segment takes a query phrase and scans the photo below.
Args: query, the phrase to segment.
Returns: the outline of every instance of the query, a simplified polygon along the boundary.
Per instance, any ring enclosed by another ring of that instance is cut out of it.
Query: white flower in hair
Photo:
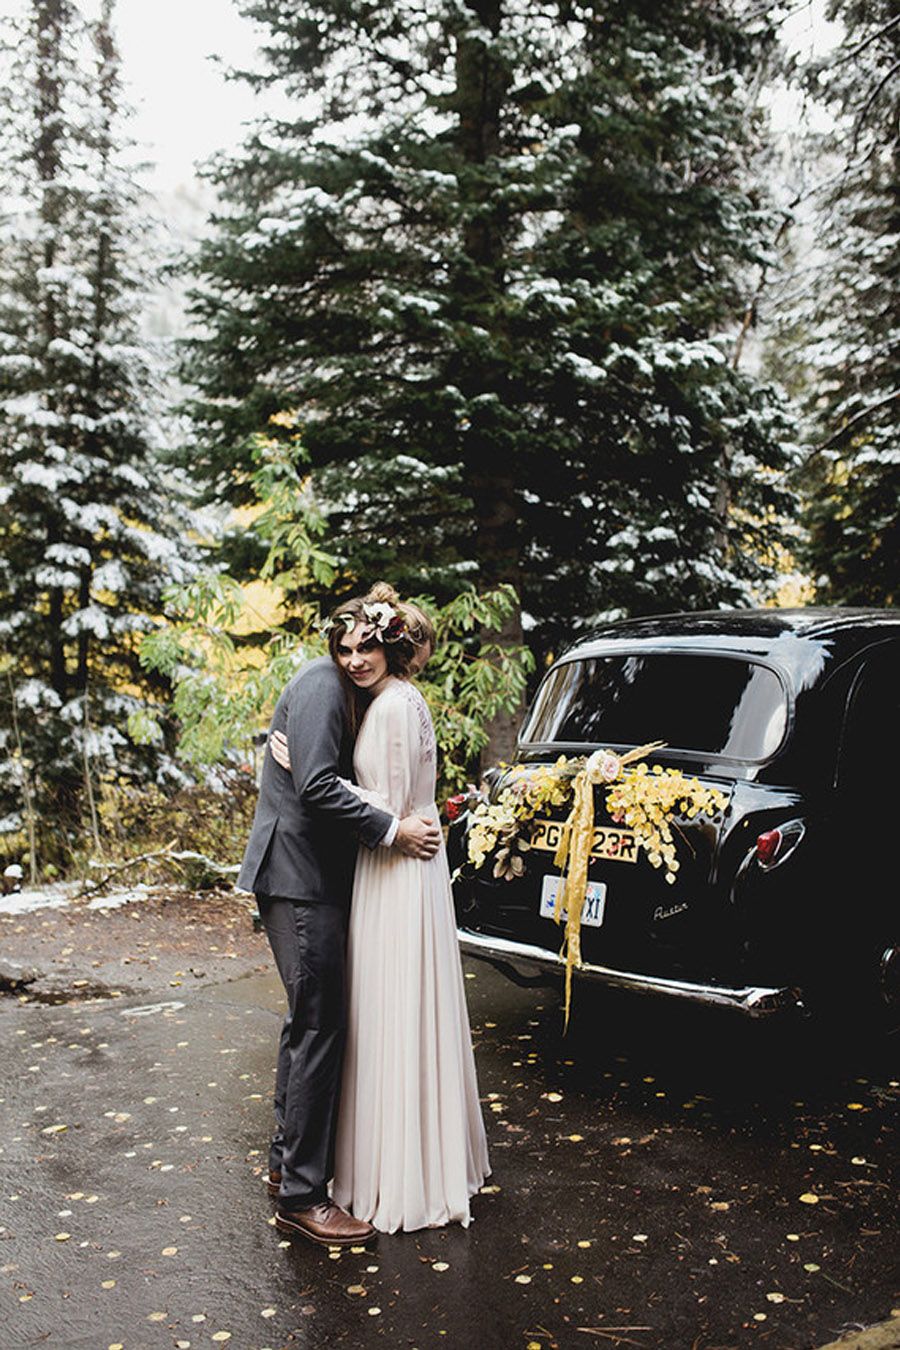
[[[396,616],[396,612],[392,606],[385,602],[377,602],[370,604],[366,603],[363,607],[366,617],[370,620],[380,636]]]

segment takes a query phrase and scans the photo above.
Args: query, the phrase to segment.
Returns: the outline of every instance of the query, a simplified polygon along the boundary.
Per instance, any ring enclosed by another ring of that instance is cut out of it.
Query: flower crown
[[[391,643],[399,641],[409,636],[405,622],[400,614],[390,605],[385,602],[363,603],[364,620],[350,613],[340,613],[333,619],[328,617],[322,626],[322,632],[326,634],[339,624],[343,625],[346,635],[350,635],[358,625],[371,629],[378,641]]]

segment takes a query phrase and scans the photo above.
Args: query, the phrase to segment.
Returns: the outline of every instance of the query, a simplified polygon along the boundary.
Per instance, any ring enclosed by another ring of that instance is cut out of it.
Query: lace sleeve
[[[423,759],[432,764],[436,758],[436,739],[431,715],[426,701],[420,691],[413,685],[407,684],[405,688],[416,713],[419,729],[420,748]]]

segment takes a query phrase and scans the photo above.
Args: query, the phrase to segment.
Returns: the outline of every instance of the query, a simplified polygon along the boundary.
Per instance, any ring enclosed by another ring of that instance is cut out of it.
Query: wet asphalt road
[[[0,999],[4,1072],[0,1116],[0,1346],[144,1350],[160,1347],[438,1347],[531,1350],[612,1345],[698,1350],[764,1345],[771,1350],[812,1350],[845,1330],[885,1319],[899,1303],[895,1151],[897,1041],[840,1049],[800,1033],[578,988],[571,1029],[564,1037],[557,993],[516,987],[482,964],[467,962],[467,988],[494,1171],[487,1193],[475,1197],[473,1227],[380,1238],[372,1249],[333,1253],[277,1234],[262,1179],[281,991],[273,975],[251,975],[225,983],[58,1004]]]

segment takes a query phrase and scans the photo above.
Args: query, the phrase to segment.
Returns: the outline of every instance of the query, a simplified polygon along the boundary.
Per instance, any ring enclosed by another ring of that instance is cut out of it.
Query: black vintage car
[[[764,1014],[794,1007],[849,1014],[866,1009],[896,1009],[900,990],[900,921],[897,902],[898,694],[900,690],[900,616],[897,611],[807,609],[690,613],[610,623],[573,645],[548,669],[520,729],[515,766],[499,766],[486,774],[487,798],[496,800],[506,785],[563,756],[584,756],[602,747],[620,754],[653,739],[666,743],[651,760],[691,775],[727,795],[724,811],[674,821],[679,868],[673,885],[636,847],[630,831],[605,812],[603,788],[595,788],[595,835],[581,935],[582,966],[574,976],[630,989]],[[564,803],[534,820],[523,873],[508,881],[466,861],[472,810],[462,810],[448,831],[459,937],[463,952],[489,961],[520,982],[562,967],[562,932],[550,913],[557,882],[553,851],[568,808]]]

